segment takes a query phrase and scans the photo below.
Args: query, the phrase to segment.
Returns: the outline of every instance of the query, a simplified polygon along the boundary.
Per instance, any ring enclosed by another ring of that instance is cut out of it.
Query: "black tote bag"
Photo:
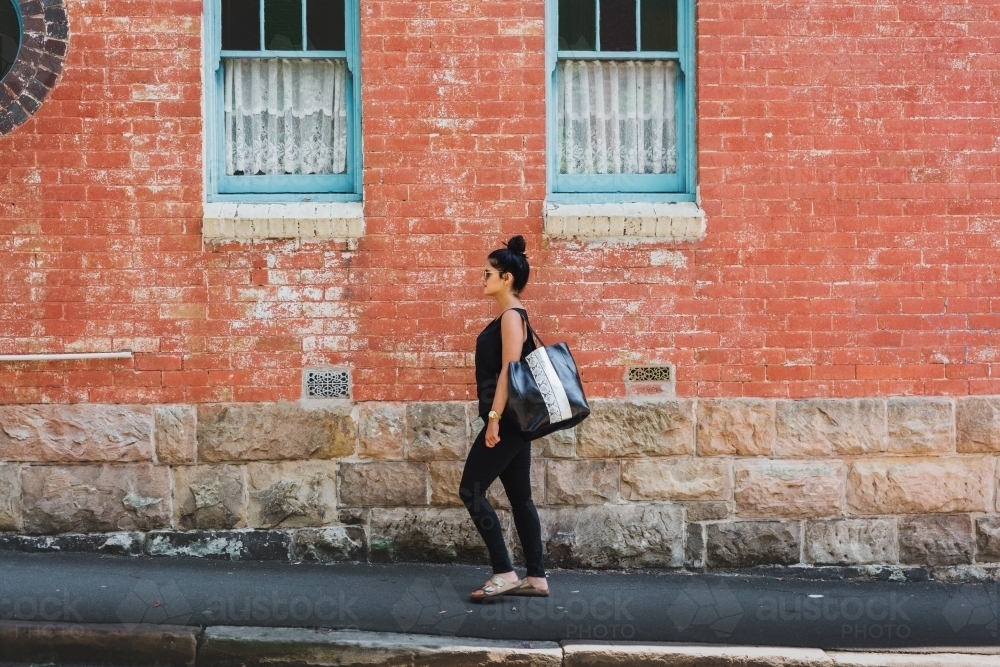
[[[529,440],[537,439],[556,431],[571,428],[583,421],[591,413],[576,365],[567,345],[563,342],[546,347],[525,319],[529,335],[537,341],[537,346],[520,361],[510,363],[508,368],[509,386],[507,409],[513,414],[520,429]]]

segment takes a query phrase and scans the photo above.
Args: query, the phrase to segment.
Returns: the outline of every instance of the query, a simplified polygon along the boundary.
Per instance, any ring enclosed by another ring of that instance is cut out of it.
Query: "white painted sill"
[[[545,203],[544,235],[552,238],[586,240],[666,241],[694,241],[704,237],[706,226],[705,212],[694,202],[667,203],[646,202],[632,203],[568,204]]]
[[[360,238],[364,233],[363,203],[359,202],[287,203],[241,203],[222,202],[204,204],[203,238],[207,240],[239,240],[294,239],[306,241],[319,241]]]

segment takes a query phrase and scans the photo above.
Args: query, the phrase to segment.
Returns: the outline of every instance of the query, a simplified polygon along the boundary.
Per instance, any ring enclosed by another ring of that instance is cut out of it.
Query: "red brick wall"
[[[991,346],[1000,322],[998,173],[1000,8],[991,2],[836,0],[824,2],[698,2],[699,180],[709,233],[696,244],[599,245],[542,240],[545,130],[543,2],[361,1],[366,235],[357,245],[277,242],[203,247],[200,231],[202,164],[200,2],[70,2],[71,49],[59,83],[36,117],[0,141],[0,353],[133,348],[136,361],[0,364],[0,402],[186,402],[298,399],[303,365],[351,364],[357,400],[465,399],[473,396],[471,351],[476,334],[494,310],[480,297],[479,274],[486,254],[511,234],[524,233],[535,270],[524,298],[543,337],[570,341],[593,396],[622,395],[625,363],[677,363],[677,393],[686,396],[830,396],[1000,393],[1000,354]]]

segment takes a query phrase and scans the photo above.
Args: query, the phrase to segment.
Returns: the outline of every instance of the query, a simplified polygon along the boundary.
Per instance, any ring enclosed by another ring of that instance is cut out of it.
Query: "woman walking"
[[[506,411],[508,395],[508,366],[535,348],[528,331],[527,314],[518,296],[526,284],[530,270],[525,252],[525,242],[522,236],[515,236],[502,248],[490,253],[483,273],[484,295],[494,297],[501,312],[478,336],[475,353],[476,375],[479,413],[486,424],[475,440],[467,458],[459,490],[460,495],[489,551],[493,575],[481,588],[471,593],[469,598],[475,601],[506,594],[548,596],[548,587],[543,566],[540,521],[531,497],[530,474],[531,453],[530,444],[512,417]],[[497,514],[486,498],[488,487],[499,477],[510,503],[515,526],[526,559],[527,577],[522,581],[514,571]]]

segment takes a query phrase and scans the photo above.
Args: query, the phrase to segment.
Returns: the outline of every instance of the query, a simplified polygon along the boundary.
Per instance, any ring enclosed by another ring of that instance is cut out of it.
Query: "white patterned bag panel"
[[[544,347],[540,347],[524,357],[539,389],[545,403],[549,416],[550,423],[555,424],[570,419],[572,414],[568,398],[563,385],[556,372]]]

